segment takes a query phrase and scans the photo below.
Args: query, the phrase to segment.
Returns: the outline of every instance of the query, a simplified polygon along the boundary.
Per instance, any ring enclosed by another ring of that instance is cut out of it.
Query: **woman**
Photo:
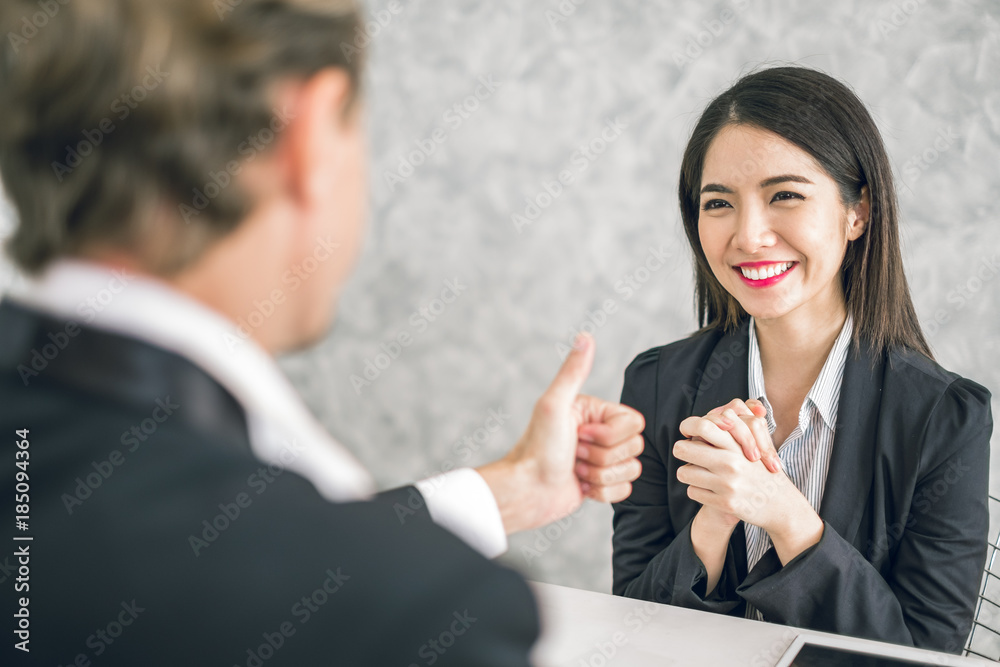
[[[695,128],[683,158],[679,188],[682,218],[695,259],[697,305],[702,330],[689,338],[639,354],[626,371],[622,402],[641,410],[646,420],[643,472],[628,499],[614,507],[614,590],[615,594],[814,629],[954,652],[961,650],[970,630],[986,550],[989,441],[992,429],[989,391],[936,365],[919,327],[904,275],[899,246],[896,202],[890,164],[876,127],[861,101],[843,84],[810,68],[782,67],[751,73],[710,103]],[[768,469],[760,459],[774,441],[782,465]]]

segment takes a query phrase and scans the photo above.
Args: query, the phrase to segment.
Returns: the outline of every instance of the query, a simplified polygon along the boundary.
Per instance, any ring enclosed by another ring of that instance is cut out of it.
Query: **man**
[[[595,344],[583,336],[538,404],[525,433],[507,457],[476,470],[460,470],[373,498],[371,479],[355,460],[320,428],[279,372],[271,356],[315,342],[327,330],[362,237],[365,174],[359,56],[350,46],[359,23],[354,3],[312,0],[78,0],[43,3],[9,0],[0,11],[6,43],[0,70],[0,167],[21,222],[7,250],[33,279],[26,290],[0,303],[0,429],[5,439],[0,490],[12,535],[2,565],[8,648],[21,663],[59,665],[522,665],[539,630],[536,611],[524,580],[487,560],[506,549],[506,534],[538,527],[572,512],[587,497],[606,502],[624,499],[639,471],[643,418],[629,408],[577,394],[590,369]],[[308,275],[290,271],[308,263]]]

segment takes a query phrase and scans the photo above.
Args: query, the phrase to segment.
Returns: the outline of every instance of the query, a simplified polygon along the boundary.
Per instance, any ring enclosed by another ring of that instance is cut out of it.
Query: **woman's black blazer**
[[[705,595],[706,571],[690,544],[690,522],[700,508],[675,476],[681,462],[671,454],[682,420],[748,395],[748,325],[734,333],[710,331],[640,354],[626,370],[622,402],[640,411],[646,419],[643,471],[628,499],[614,506],[614,594],[703,610],[742,616],[749,601],[771,622],[952,652],[962,649],[971,627],[987,549],[989,452],[992,423],[989,393],[984,387],[945,370],[920,353],[894,349],[878,355],[852,344],[845,367],[829,472],[819,513],[826,526],[821,541],[782,567],[772,546],[748,575],[743,523],[733,532],[720,582],[710,596]]]

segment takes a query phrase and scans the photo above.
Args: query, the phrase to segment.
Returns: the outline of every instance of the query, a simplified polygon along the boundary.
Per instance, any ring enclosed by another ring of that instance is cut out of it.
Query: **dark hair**
[[[802,67],[775,67],[748,74],[709,104],[695,127],[683,156],[678,191],[682,221],[695,258],[695,293],[699,325],[704,328],[720,328],[727,331],[737,328],[749,317],[738,301],[723,288],[710,268],[699,239],[698,229],[701,180],[705,156],[713,139],[725,126],[741,124],[773,132],[811,155],[837,185],[844,206],[855,206],[860,200],[863,186],[869,186],[870,210],[865,231],[860,238],[849,243],[841,269],[846,306],[854,321],[854,343],[865,340],[878,352],[890,346],[902,346],[932,356],[917,319],[904,272],[899,240],[897,203],[890,161],[874,122],[861,100],[844,84],[822,72]]]
[[[148,250],[150,269],[172,272],[191,262],[211,243],[234,229],[248,212],[252,198],[235,183],[239,165],[250,160],[247,139],[260,138],[253,150],[265,150],[280,124],[272,99],[274,82],[281,77],[307,77],[328,66],[346,69],[357,92],[363,53],[355,33],[361,23],[354,0],[88,0],[53,3],[47,16],[35,0],[5,0],[0,7],[0,34],[6,35],[0,57],[0,172],[21,220],[6,249],[21,269],[35,273],[58,256],[73,255],[95,245]]]

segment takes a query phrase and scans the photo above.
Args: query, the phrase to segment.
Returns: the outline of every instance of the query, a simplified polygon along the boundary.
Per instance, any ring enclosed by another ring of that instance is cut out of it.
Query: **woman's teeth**
[[[761,280],[782,274],[792,266],[795,262],[785,262],[762,267],[752,268],[740,267],[743,276],[752,280]]]

